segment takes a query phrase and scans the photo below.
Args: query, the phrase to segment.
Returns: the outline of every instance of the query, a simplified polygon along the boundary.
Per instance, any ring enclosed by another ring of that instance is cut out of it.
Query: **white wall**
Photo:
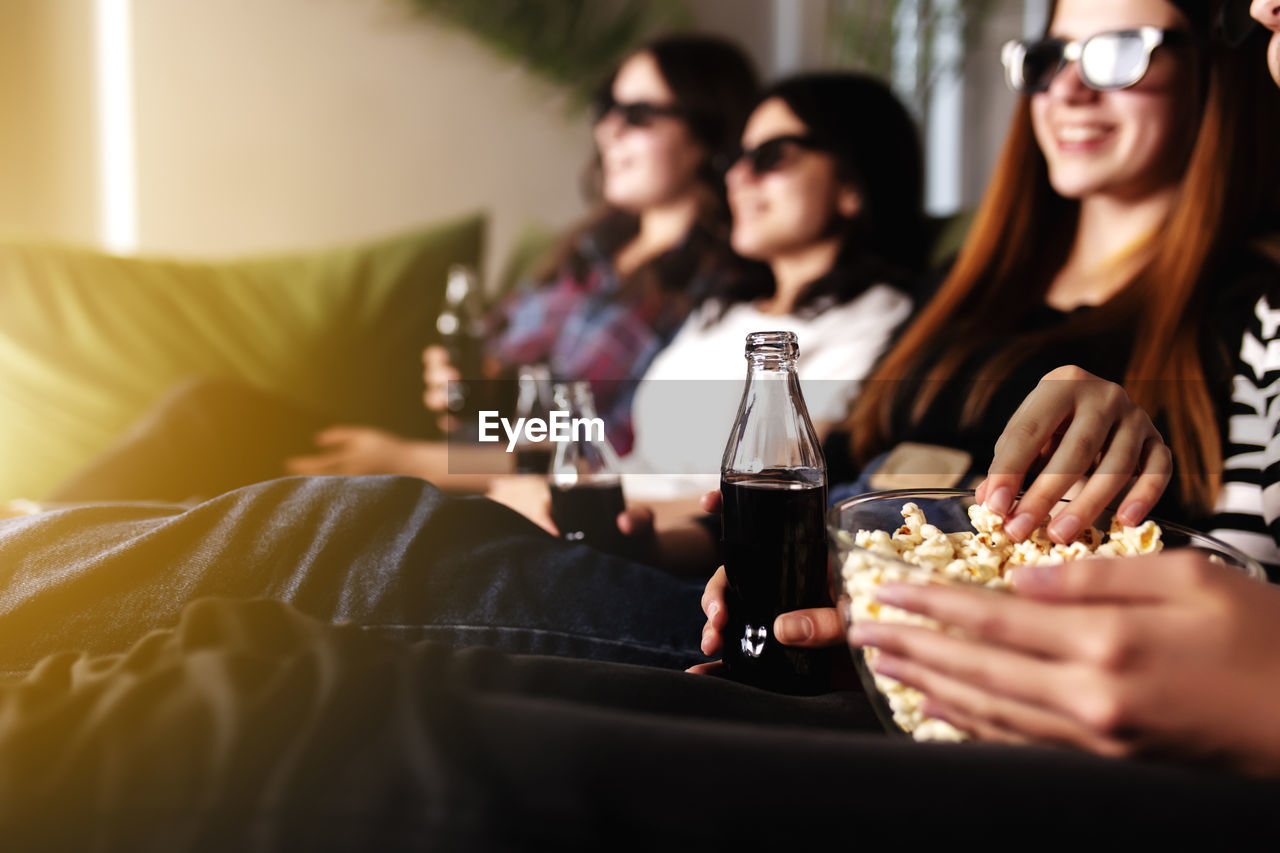
[[[96,141],[94,116],[92,0],[3,0],[0,4],[0,232],[33,237],[52,237],[79,242],[95,241],[97,234]]]
[[[1002,0],[992,14],[979,44],[974,47],[965,64],[965,127],[964,134],[965,162],[961,196],[964,207],[973,207],[981,198],[1007,133],[1016,98],[1005,85],[1002,67],[999,60],[1001,46],[1009,39],[1022,37],[1025,29],[1025,0]]]
[[[478,209],[492,212],[491,246],[496,254],[527,218],[562,226],[584,212],[574,178],[591,151],[584,119],[566,115],[564,99],[549,87],[495,56],[465,34],[406,17],[403,4],[381,0],[134,0],[139,239],[142,250],[202,254],[238,253],[351,240]]]
[[[136,248],[142,252],[214,256],[303,247],[359,239],[482,208],[492,214],[488,268],[493,275],[517,232],[528,220],[562,228],[586,213],[578,181],[592,151],[586,116],[570,113],[560,92],[461,32],[415,17],[404,0],[126,0],[131,25],[136,177]],[[0,229],[100,245],[106,230],[100,219],[94,85],[93,0],[5,0],[0,5],[0,91],[0,124],[5,155],[0,160]],[[696,26],[723,33],[744,43],[767,74],[772,60],[772,0],[692,0]]]
[[[999,48],[1007,39],[1022,36],[1026,27],[1039,30],[1048,0],[998,0],[978,45],[974,45],[964,65],[959,87],[953,90],[942,84],[935,93],[932,130],[925,135],[929,203],[933,212],[941,214],[973,206],[981,198],[1004,138],[1015,100],[1005,87],[999,63]],[[824,52],[824,25],[828,11],[828,0],[774,0],[774,69],[783,73],[819,66]]]
[[[558,92],[469,37],[426,20],[410,20],[403,0],[131,0],[138,249],[148,252],[207,255],[239,254],[350,241],[477,209],[492,213],[488,270],[492,275],[518,229],[530,219],[561,228],[585,213],[577,180],[592,150],[585,116],[568,114]],[[89,243],[101,241],[94,86],[93,0],[2,0],[0,18],[0,229]],[[690,0],[697,27],[736,38],[753,55],[765,77],[820,65],[827,0]],[[1020,9],[1039,0],[1006,0],[985,46],[967,65],[962,148],[962,201],[976,201],[1002,138],[1012,100],[1003,90],[994,56],[1000,41],[1018,32]]]

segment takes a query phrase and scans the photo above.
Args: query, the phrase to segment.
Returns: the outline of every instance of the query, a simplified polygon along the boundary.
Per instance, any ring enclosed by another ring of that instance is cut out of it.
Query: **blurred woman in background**
[[[749,59],[735,44],[711,35],[677,34],[654,39],[629,55],[600,90],[593,126],[598,158],[594,174],[601,205],[588,221],[565,236],[542,272],[497,306],[488,318],[489,378],[510,377],[519,365],[544,361],[558,377],[595,381],[600,411],[617,427],[613,437],[623,450],[630,445],[630,395],[628,391],[698,301],[701,277],[730,263],[727,208],[722,177],[713,164],[735,148],[746,115],[758,96],[758,79]],[[416,440],[366,426],[334,426],[328,418],[235,382],[200,378],[180,386],[109,451],[48,496],[52,500],[147,499],[188,500],[286,474],[405,474],[431,478],[447,488],[482,491],[494,473],[510,465],[510,455],[501,452],[473,466],[485,474],[450,476],[446,442]],[[445,411],[447,380],[458,377],[439,346],[424,352],[427,406]]]
[[[769,88],[749,118],[742,139],[742,152],[725,175],[732,215],[731,245],[739,255],[758,263],[715,276],[712,292],[653,363],[635,394],[636,449],[626,461],[627,472],[666,475],[628,478],[627,493],[642,500],[699,495],[718,478],[720,459],[741,391],[744,340],[749,332],[772,330],[794,331],[799,343],[798,370],[808,410],[821,435],[845,417],[851,400],[911,309],[910,293],[925,258],[922,151],[915,125],[903,105],[881,81],[851,72],[793,76]]]
[[[715,165],[732,149],[758,88],[749,60],[736,47],[715,37],[682,35],[655,39],[629,56],[602,87],[595,103],[594,136],[598,155],[589,177],[601,204],[588,221],[563,237],[537,275],[492,309],[486,323],[485,379],[513,378],[519,366],[544,362],[555,379],[590,381],[597,405],[617,451],[627,453],[632,445],[631,392],[655,355],[667,344],[703,294],[707,277],[732,263],[727,241],[729,220],[723,180]],[[442,444],[413,443],[365,428],[334,427],[316,436],[321,452],[288,461],[292,474],[412,474],[445,486],[466,484],[449,477]],[[425,405],[434,412],[447,411],[448,382],[463,379],[444,347],[435,344],[424,352]],[[492,472],[509,465],[509,454],[493,454]]]
[[[730,244],[738,255],[754,263],[732,265],[710,276],[708,296],[655,359],[636,388],[633,415],[635,442],[632,452],[621,460],[626,499],[642,502],[664,522],[700,513],[701,493],[718,486],[720,459],[743,390],[745,337],[751,332],[769,330],[794,331],[799,343],[798,371],[807,408],[821,436],[846,416],[850,402],[912,307],[910,293],[922,271],[925,249],[922,152],[917,130],[905,107],[883,82],[861,74],[833,72],[798,75],[769,86],[747,121],[740,151],[727,170],[726,182],[732,217]],[[532,479],[497,483],[489,494],[554,531],[547,509],[546,483]]]

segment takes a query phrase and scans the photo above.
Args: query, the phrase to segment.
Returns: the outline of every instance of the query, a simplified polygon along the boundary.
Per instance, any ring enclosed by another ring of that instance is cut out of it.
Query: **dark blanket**
[[[0,686],[0,833],[5,849],[128,851],[243,850],[523,850],[790,849],[890,836],[909,845],[925,838],[1094,838],[1116,821],[1144,835],[1212,833],[1215,841],[1265,824],[1279,786],[1209,771],[1100,759],[1071,752],[977,745],[925,745],[877,734],[859,693],[803,698],[777,696],[722,680],[654,668],[403,643],[356,626],[328,626],[278,602],[203,599],[186,608],[176,629],[151,633],[117,656],[49,656],[21,681]]]

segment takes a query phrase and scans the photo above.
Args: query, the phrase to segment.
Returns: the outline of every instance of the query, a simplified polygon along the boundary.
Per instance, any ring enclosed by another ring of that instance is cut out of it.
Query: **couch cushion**
[[[335,421],[368,423],[407,433],[423,429],[419,351],[429,340],[449,264],[479,264],[485,221],[477,214],[356,245],[208,262],[110,255],[86,249],[28,242],[0,242],[0,499],[38,498],[111,442],[174,383],[193,374],[237,378],[328,412]]]

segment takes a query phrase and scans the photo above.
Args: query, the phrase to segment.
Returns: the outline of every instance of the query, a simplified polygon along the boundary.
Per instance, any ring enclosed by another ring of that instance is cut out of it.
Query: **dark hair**
[[[653,56],[665,81],[683,110],[691,133],[710,151],[703,179],[723,193],[723,177],[713,165],[735,150],[747,117],[756,102],[760,86],[757,74],[749,59],[736,45],[719,37],[697,34],[666,35],[650,41],[636,53],[647,53]],[[612,75],[605,85],[612,87]]]
[[[690,33],[656,36],[629,53],[626,58],[647,54],[653,57],[694,139],[707,148],[707,155],[697,174],[702,189],[696,239],[689,240],[641,267],[622,284],[630,287],[637,279],[655,283],[663,291],[682,291],[688,286],[690,269],[702,272],[725,261],[727,253],[719,248],[727,242],[729,219],[723,176],[715,164],[736,148],[747,117],[757,100],[760,88],[758,75],[749,57],[734,43],[718,36]],[[595,212],[557,244],[536,276],[543,282],[588,263],[580,248],[585,236],[609,254],[627,243],[638,232],[637,216],[599,203]],[[598,156],[593,158],[585,183],[587,195],[599,202],[600,172]],[[610,92],[621,64],[599,86],[602,93]]]
[[[861,209],[855,217],[833,221],[832,229],[841,239],[840,251],[832,271],[806,287],[795,304],[798,310],[813,312],[832,303],[849,301],[874,284],[883,282],[906,286],[922,271],[927,257],[923,193],[924,185],[922,148],[917,128],[906,108],[885,83],[873,77],[853,72],[804,73],[777,82],[763,93],[757,105],[774,98],[782,100],[837,163],[837,177],[851,184],[861,197]],[[727,305],[772,293],[774,284],[766,267],[756,264],[728,279],[716,294]]]

